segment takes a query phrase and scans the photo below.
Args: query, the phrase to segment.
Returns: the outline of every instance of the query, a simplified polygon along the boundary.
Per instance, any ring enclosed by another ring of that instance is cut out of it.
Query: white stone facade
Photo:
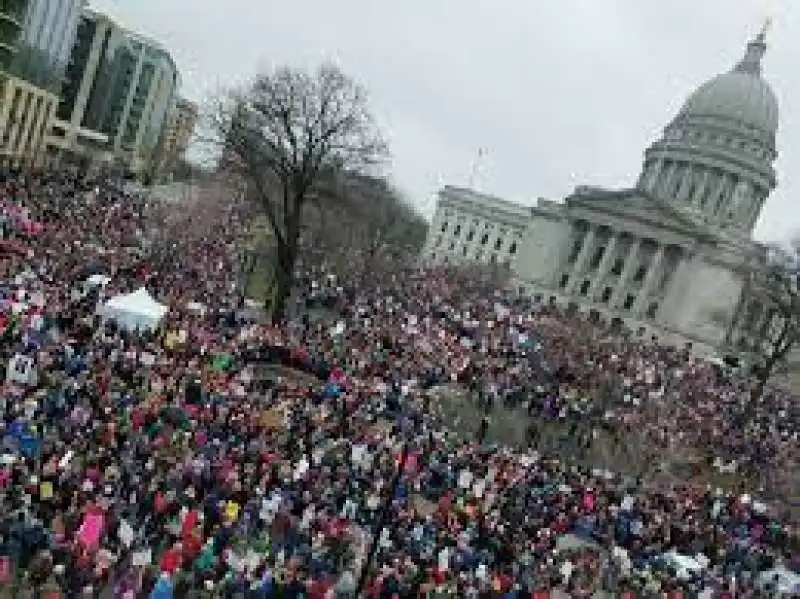
[[[590,191],[573,195],[563,204],[540,204],[535,210],[514,268],[518,286],[525,293],[537,295],[543,300],[567,304],[572,303],[584,310],[593,310],[608,318],[619,318],[631,326],[642,326],[676,334],[683,338],[716,348],[726,342],[744,281],[746,251],[737,245],[730,252],[712,232],[669,204],[657,201],[640,189],[618,191]]]
[[[530,217],[530,209],[495,197],[464,188],[448,186],[439,192],[436,210],[422,254],[423,260],[428,263],[440,263],[457,264],[462,263],[511,264],[518,254],[523,235]]]
[[[424,255],[429,260],[457,262],[486,260],[487,243],[474,244],[472,216],[479,213],[490,230],[504,229],[515,241],[514,252],[498,253],[495,261],[511,260],[519,290],[545,301],[574,304],[577,308],[682,339],[706,348],[729,347],[743,333],[741,301],[753,260],[763,259],[763,247],[751,240],[752,230],[776,179],[772,164],[776,156],[777,103],[773,92],[761,77],[760,62],[766,48],[762,33],[748,46],[744,58],[730,71],[712,78],[693,94],[655,142],[647,149],[641,174],[634,188],[620,190],[580,187],[562,203],[539,200],[538,206],[527,208],[494,199],[484,207],[482,194],[449,188],[442,191]]]

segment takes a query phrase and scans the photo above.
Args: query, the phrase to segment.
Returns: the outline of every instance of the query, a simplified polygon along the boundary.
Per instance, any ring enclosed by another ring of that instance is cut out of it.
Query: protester
[[[752,403],[747,381],[732,378],[683,349],[616,334],[602,324],[510,295],[478,270],[419,268],[391,253],[350,251],[344,268],[333,267],[336,249],[307,237],[298,267],[298,285],[285,324],[265,325],[245,296],[245,238],[254,208],[239,201],[220,182],[178,204],[126,194],[118,185],[65,174],[8,175],[3,183],[2,230],[8,245],[0,262],[6,378],[2,399],[0,486],[3,573],[21,588],[46,590],[55,596],[176,597],[355,597],[364,570],[366,597],[503,597],[590,596],[603,590],[611,596],[726,596],[757,597],[776,568],[797,572],[800,548],[790,502],[797,492],[798,414],[794,397],[774,390]],[[605,436],[624,446],[635,440],[642,464],[687,458],[695,473],[677,480],[578,459]],[[141,288],[170,309],[155,329],[132,330],[97,313],[109,298]],[[443,419],[434,389],[451,385],[473,394],[482,414],[475,427],[457,427]],[[531,415],[527,445],[491,444],[493,413],[521,408]],[[580,439],[566,456],[544,453],[538,443],[541,425],[564,426]],[[377,534],[374,561],[366,565],[377,523],[386,515],[388,524]],[[264,376],[268,364],[281,365],[276,378]]]

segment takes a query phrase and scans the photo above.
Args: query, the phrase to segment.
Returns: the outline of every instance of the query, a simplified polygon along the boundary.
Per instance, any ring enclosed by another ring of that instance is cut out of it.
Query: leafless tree
[[[401,253],[414,254],[421,249],[427,230],[427,224],[422,216],[415,212],[402,198],[400,192],[391,185],[386,179],[358,174],[348,176],[342,192],[343,206],[356,223],[354,232],[361,248],[371,260],[382,249],[391,249],[393,253]]]
[[[274,245],[273,296],[271,302],[273,319],[282,320],[292,289],[301,233],[304,225],[304,210],[312,199],[321,199],[320,188],[327,186],[331,178],[344,171],[361,172],[380,163],[387,156],[387,148],[369,110],[365,90],[333,65],[323,65],[314,74],[286,67],[259,74],[252,83],[230,95],[214,117],[217,135],[223,144],[222,155],[223,166],[242,180],[248,197],[261,207],[271,230],[271,241]]]
[[[778,367],[786,361],[791,351],[800,340],[800,241],[795,240],[789,248],[771,247],[765,260],[750,270],[737,314],[743,332],[742,341],[746,349],[750,350],[757,358],[755,371],[757,382],[754,394],[760,397],[766,383]]]

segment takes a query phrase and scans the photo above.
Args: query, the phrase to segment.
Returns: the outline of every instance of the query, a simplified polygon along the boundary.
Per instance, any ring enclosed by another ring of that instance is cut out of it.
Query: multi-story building
[[[177,98],[176,94],[179,83],[179,75],[174,62],[168,52],[156,43],[143,37],[131,35],[129,39],[137,57],[138,82],[132,87],[123,110],[121,122],[114,139],[114,149],[117,154],[125,157],[135,172],[141,172],[155,168],[159,149],[166,126],[169,114],[172,110]]]
[[[172,111],[170,112],[164,134],[160,152],[160,166],[162,171],[171,172],[185,156],[199,118],[199,109],[196,104],[184,98],[179,98],[176,102]]]
[[[63,159],[85,161],[120,159],[131,171],[140,172],[148,168],[157,150],[178,84],[178,71],[169,53],[156,43],[121,28],[105,15],[87,10],[82,15],[67,72],[67,79],[48,144],[52,152]]]
[[[13,68],[19,75],[37,86],[60,94],[66,69],[77,32],[78,23],[86,0],[29,0],[27,13],[22,34],[15,57]]]
[[[3,73],[0,94],[0,158],[4,163],[23,164],[36,164],[42,159],[45,135],[57,104],[67,58],[77,26],[77,20],[84,0],[9,0],[0,11],[0,69]]]
[[[0,70],[6,72],[10,69],[17,50],[17,46],[22,33],[28,9],[28,0],[15,0],[10,2],[4,2],[0,7]]]
[[[478,263],[510,265],[517,254],[527,223],[531,217],[529,208],[497,197],[460,187],[446,186],[438,194],[437,206],[422,254],[423,260],[429,263]]]

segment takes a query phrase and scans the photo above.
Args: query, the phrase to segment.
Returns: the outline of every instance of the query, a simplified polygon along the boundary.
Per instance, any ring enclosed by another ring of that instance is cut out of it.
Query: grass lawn
[[[265,218],[262,214],[252,223],[245,242],[247,244],[249,253],[255,257],[255,267],[247,278],[245,291],[248,298],[264,301],[270,293],[272,286],[272,265],[269,259],[270,254],[269,250],[273,237]]]
[[[268,296],[271,291],[273,279],[271,265],[265,260],[257,259],[255,267],[247,278],[245,291],[246,297],[263,302]]]

